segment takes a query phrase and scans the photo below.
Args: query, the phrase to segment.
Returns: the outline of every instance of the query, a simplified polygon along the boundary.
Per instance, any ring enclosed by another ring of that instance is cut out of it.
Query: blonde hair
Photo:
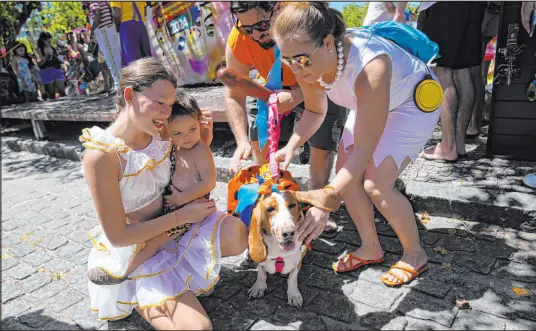
[[[157,80],[166,80],[172,83],[175,89],[177,86],[177,81],[173,73],[164,67],[160,61],[152,57],[144,58],[132,62],[127,66],[121,69],[121,75],[119,85],[116,94],[116,106],[118,113],[125,106],[124,91],[127,87],[131,87],[135,92],[140,92],[147,88],[151,87]]]
[[[340,40],[346,32],[346,27],[341,13],[333,8],[329,8],[329,2],[293,2],[285,7],[277,18],[273,28],[274,37],[277,39],[292,39],[302,41],[303,36],[308,36],[308,41],[319,43],[330,33],[336,40]]]

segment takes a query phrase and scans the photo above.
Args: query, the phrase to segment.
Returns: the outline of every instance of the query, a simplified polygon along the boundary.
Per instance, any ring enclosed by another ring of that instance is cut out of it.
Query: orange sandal
[[[428,265],[426,264],[416,271],[399,263],[399,261],[386,272],[394,277],[399,281],[390,281],[385,279],[383,275],[380,278],[383,283],[388,286],[396,286],[405,284],[410,282],[424,272],[429,269]],[[408,278],[406,282],[402,278],[392,271],[393,269],[397,269],[401,270],[405,273]]]
[[[357,257],[351,254],[346,254],[344,258],[340,258],[338,262],[333,263],[332,268],[337,273],[342,273],[352,271],[357,269],[363,266],[367,265],[380,263],[384,261],[384,258],[377,260],[365,260]],[[343,268],[341,269],[338,268],[338,265],[342,265]],[[357,261],[357,263],[354,263],[353,260]],[[349,265],[347,266],[348,261]]]

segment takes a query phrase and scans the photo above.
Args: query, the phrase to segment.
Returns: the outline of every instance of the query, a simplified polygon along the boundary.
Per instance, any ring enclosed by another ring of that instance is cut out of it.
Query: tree
[[[363,5],[354,4],[356,3],[346,5],[343,7],[342,14],[344,18],[347,28],[361,27],[364,19],[366,15],[368,7],[368,2]]]
[[[85,11],[84,11],[82,2],[66,1],[61,1],[59,2],[52,2],[48,8],[42,9],[40,13],[45,29],[53,35],[65,33],[77,28],[85,27],[87,17]]]
[[[17,1],[18,2],[0,2],[0,47],[5,47],[9,50],[14,44],[22,26],[23,26],[30,15],[35,9],[41,10],[41,2]]]

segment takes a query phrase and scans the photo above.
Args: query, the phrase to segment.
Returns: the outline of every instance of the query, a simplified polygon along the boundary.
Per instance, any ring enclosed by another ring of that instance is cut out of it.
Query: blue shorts
[[[42,83],[46,85],[47,84],[53,83],[55,81],[64,81],[65,79],[63,72],[61,69],[51,68],[47,68],[45,69],[41,69],[40,72]]]

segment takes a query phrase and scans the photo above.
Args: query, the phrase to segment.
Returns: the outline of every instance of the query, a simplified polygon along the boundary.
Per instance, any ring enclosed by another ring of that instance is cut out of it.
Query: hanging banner
[[[151,2],[151,6],[147,9],[146,26],[149,34],[153,55],[159,58],[175,73],[181,85],[204,83],[214,83],[216,79],[215,69],[224,61],[225,43],[232,27],[232,22],[229,10],[229,2],[178,2]]]

